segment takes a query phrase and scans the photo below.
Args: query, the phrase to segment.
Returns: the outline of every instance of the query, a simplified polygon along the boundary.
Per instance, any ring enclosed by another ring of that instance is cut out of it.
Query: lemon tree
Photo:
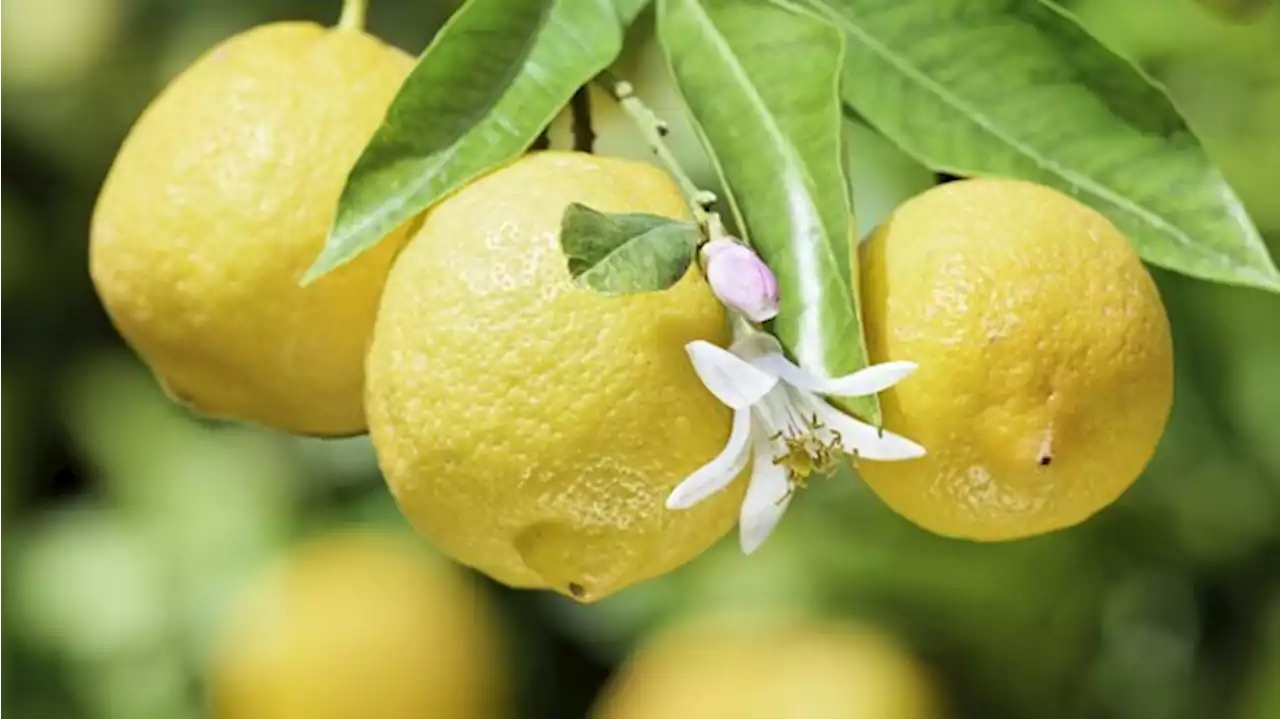
[[[1113,501],[1140,473],[1159,441],[1171,401],[1172,346],[1161,299],[1142,261],[1210,281],[1280,291],[1280,275],[1250,218],[1161,87],[1049,3],[835,0],[467,0],[414,63],[360,31],[364,2],[351,0],[339,29],[273,24],[225,42],[180,77],[139,120],[106,181],[92,228],[92,274],[112,319],[178,398],[202,411],[320,435],[369,429],[382,471],[408,519],[447,554],[511,586],[547,588],[587,602],[682,565],[736,526],[741,550],[756,552],[812,477],[833,475],[851,460],[891,507],[937,533],[994,541],[1072,526]],[[981,178],[926,192],[894,211],[860,253],[852,169],[868,161],[848,137],[852,126],[898,148],[911,168]],[[623,41],[643,11],[652,15],[657,47],[687,116],[668,124],[627,76]],[[660,168],[595,155],[592,105],[627,119]],[[692,179],[671,148],[694,141],[706,152],[719,194]],[[548,149],[556,116],[568,117],[571,148]]]

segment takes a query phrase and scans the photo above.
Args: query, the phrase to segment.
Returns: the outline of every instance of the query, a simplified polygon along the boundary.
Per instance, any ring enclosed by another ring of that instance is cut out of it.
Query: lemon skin
[[[800,622],[771,622],[731,615],[726,617],[703,618],[668,631],[638,651],[611,681],[592,712],[593,719],[655,719],[663,717],[702,717],[713,719],[940,719],[943,715],[940,701],[928,674],[893,637],[869,628],[811,620]]]
[[[1157,446],[1171,408],[1173,367],[1169,324],[1155,284],[1126,238],[1102,214],[1051,188],[1016,180],[978,179],[950,183],[931,189],[901,205],[863,247],[861,280],[869,354],[873,361],[908,360],[920,363],[918,372],[882,395],[885,425],[922,443],[929,453],[924,458],[902,463],[859,462],[861,476],[894,510],[935,533],[979,540],[1004,540],[1034,535],[1077,524],[1117,499],[1141,473]]]
[[[490,609],[471,582],[438,558],[425,555],[410,538],[368,530],[341,530],[313,538],[248,583],[218,633],[208,673],[210,714],[218,719],[410,719],[435,716],[457,719],[491,719],[503,715],[507,701],[507,680],[500,636]]]
[[[304,289],[297,283],[320,251],[349,171],[412,65],[411,57],[357,30],[329,30],[306,22],[263,25],[220,43],[172,81],[135,124],[114,161],[98,198],[91,226],[90,269],[97,292],[118,330],[158,375],[172,395],[201,413],[252,422],[303,434],[344,435],[363,431],[362,362],[386,272],[406,232],[400,229],[370,251]]]
[[[608,297],[573,284],[558,239],[562,214],[572,201],[606,212],[645,212],[680,218],[687,210],[678,189],[665,173],[641,163],[576,153],[538,152],[485,176],[431,210],[394,265],[383,297],[367,362],[367,413],[381,468],[404,513],[417,529],[451,556],[515,587],[547,587],[581,601],[594,601],[635,582],[670,571],[700,553],[733,526],[744,488],[743,481],[692,509],[676,512],[664,508],[665,498],[682,479],[717,454],[727,439],[731,414],[701,385],[684,351],[685,343],[699,339],[724,344],[729,340],[725,314],[695,267],[669,291]]]

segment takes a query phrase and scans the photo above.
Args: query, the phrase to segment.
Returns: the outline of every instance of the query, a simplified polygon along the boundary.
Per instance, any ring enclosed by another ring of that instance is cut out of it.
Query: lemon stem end
[[[1036,460],[1037,464],[1042,467],[1050,465],[1053,459],[1053,431],[1051,427],[1046,432],[1038,449]]]

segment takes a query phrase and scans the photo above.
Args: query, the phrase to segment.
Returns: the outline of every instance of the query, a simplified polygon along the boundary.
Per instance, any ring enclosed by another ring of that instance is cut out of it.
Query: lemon
[[[666,511],[663,501],[677,482],[719,453],[729,434],[731,414],[700,384],[683,347],[694,339],[727,343],[726,317],[696,268],[668,291],[609,297],[573,284],[557,239],[562,215],[572,201],[606,212],[644,212],[675,217],[687,211],[677,188],[665,173],[641,163],[575,153],[535,153],[481,178],[430,211],[393,266],[381,304],[367,363],[366,411],[379,464],[404,513],[419,531],[455,558],[515,587],[547,587],[585,602],[598,599],[636,581],[667,572],[701,552],[734,525],[745,481],[687,512]]]
[[[411,57],[355,29],[328,30],[309,23],[277,23],[256,28],[221,43],[175,79],[145,111],[123,144],[103,185],[91,224],[90,271],[105,308],[126,340],[140,353],[174,395],[205,414],[245,420],[306,434],[339,435],[362,432],[362,361],[382,284],[404,232],[303,290],[296,283],[321,248],[347,174],[412,65]]]
[[[456,719],[491,719],[504,711],[506,690],[500,641],[487,606],[471,583],[443,563],[432,561],[403,539],[386,532],[344,530],[312,539],[279,564],[251,582],[220,629],[208,675],[212,714],[219,719],[418,719],[435,716]]]
[[[873,629],[813,621],[760,626],[754,623],[701,620],[662,635],[631,658],[603,693],[591,715],[597,719],[664,719],[668,717],[698,717],[702,719],[933,719],[942,716],[939,700],[926,673],[896,640]]]
[[[1003,540],[1037,534],[1077,524],[1115,500],[1140,475],[1159,441],[1172,404],[1172,350],[1168,321],[1154,282],[1124,236],[1099,213],[1050,188],[1020,181],[981,179],[950,183],[931,189],[901,205],[863,247],[862,287],[869,354],[872,361],[909,360],[920,363],[918,372],[881,396],[886,426],[925,445],[925,458],[899,463],[860,462],[862,478],[896,511],[935,533],[979,540]]]
[[[10,89],[41,89],[63,87],[89,74],[117,41],[124,9],[118,0],[56,0],[51,3],[44,0],[10,0],[5,4],[9,20],[2,25],[3,79]]]

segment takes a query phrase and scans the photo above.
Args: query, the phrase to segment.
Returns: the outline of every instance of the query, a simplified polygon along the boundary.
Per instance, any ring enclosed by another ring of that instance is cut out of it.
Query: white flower
[[[824,474],[834,471],[843,455],[879,461],[912,459],[925,455],[924,448],[908,439],[861,422],[831,406],[821,395],[852,397],[875,394],[896,384],[916,369],[916,363],[899,361],[873,365],[847,376],[831,379],[814,376],[787,359],[775,337],[753,328],[744,328],[729,351],[702,340],[685,345],[696,372],[709,391],[734,411],[731,434],[722,452],[681,482],[666,500],[667,509],[686,509],[725,488],[753,459],[754,463],[739,519],[741,549],[749,555],[759,547],[774,529],[788,505],[794,490],[813,472]]]

